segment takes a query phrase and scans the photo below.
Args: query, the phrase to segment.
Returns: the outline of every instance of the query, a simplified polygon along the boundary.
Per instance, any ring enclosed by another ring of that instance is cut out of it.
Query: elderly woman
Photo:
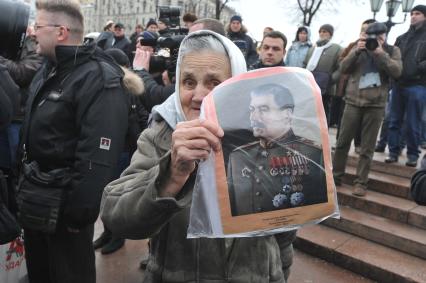
[[[199,119],[201,100],[216,86],[230,77],[246,71],[246,66],[242,53],[230,40],[213,32],[203,30],[189,34],[181,44],[177,65],[176,92],[161,105],[153,109],[153,125],[143,132],[138,141],[138,148],[133,157],[130,165],[119,179],[109,184],[105,190],[102,202],[102,220],[114,233],[128,238],[137,239],[151,238],[149,261],[143,282],[242,282],[246,283],[273,282],[285,282],[292,257],[292,248],[287,234],[264,237],[229,239],[186,239],[192,195],[196,173],[196,161],[208,158],[210,150],[220,150],[220,139],[223,135],[223,131],[211,123]]]

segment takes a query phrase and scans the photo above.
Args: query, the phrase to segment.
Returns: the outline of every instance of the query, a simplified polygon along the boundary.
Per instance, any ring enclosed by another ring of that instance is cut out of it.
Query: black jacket
[[[275,67],[285,67],[285,65],[284,61],[281,62],[275,65],[269,66],[264,65],[259,59],[255,64],[249,67],[249,70],[253,70],[262,68]]]
[[[20,94],[18,94],[20,102],[20,108],[15,112],[13,120],[18,121],[22,121],[24,117],[24,111],[28,96],[28,89],[31,82],[36,73],[40,68],[43,62],[43,57],[36,53],[36,44],[35,40],[31,37],[26,37],[25,41],[24,46],[18,59],[16,60],[10,60],[6,58],[0,56],[0,64],[4,64],[13,80],[20,88]]]
[[[400,48],[403,65],[402,75],[398,80],[398,84],[404,86],[421,85],[426,86],[426,22],[425,20],[420,28],[415,29],[412,25],[408,31],[397,38],[395,45]]]
[[[88,46],[56,46],[57,63],[55,67],[47,61],[36,75],[30,87],[30,96],[25,118],[23,146],[26,151],[28,160],[36,160],[40,165],[42,171],[48,171],[58,168],[71,167],[73,171],[73,176],[68,197],[65,204],[62,222],[68,226],[78,228],[95,222],[98,216],[101,197],[104,186],[111,180],[120,154],[123,149],[125,136],[127,131],[128,107],[127,99],[122,86],[123,71],[101,50],[93,44]]]
[[[158,84],[150,73],[144,70],[139,71],[135,71],[142,79],[144,83],[145,92],[141,98],[142,103],[145,108],[150,112],[154,106],[163,103],[175,90],[175,83],[166,86]]]
[[[251,37],[249,36],[245,33],[240,31],[241,32],[234,33],[236,32],[229,32],[228,34],[228,38],[240,49],[244,56],[245,57],[247,66],[250,66],[256,62],[258,58],[258,54],[257,54],[255,45]]]
[[[114,37],[114,42],[112,46],[112,48],[116,48],[122,50],[128,57],[130,61],[131,55],[131,42],[127,37],[123,36],[124,37]]]
[[[12,118],[14,114],[18,111],[19,107],[19,88],[14,82],[9,73],[7,69],[4,65],[0,64],[0,129],[1,129],[8,125]]]

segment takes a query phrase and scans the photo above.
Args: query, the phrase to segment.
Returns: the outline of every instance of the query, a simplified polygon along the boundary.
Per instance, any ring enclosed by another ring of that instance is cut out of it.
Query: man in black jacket
[[[286,53],[287,38],[284,34],[278,31],[273,31],[266,34],[263,39],[261,44],[258,62],[250,67],[250,69],[256,69],[268,67],[284,66],[284,57]]]
[[[129,59],[132,58],[131,53],[131,42],[125,35],[125,26],[121,23],[117,23],[114,27],[114,38],[113,42],[112,47],[113,48],[121,49],[128,57]]]
[[[229,26],[227,30],[227,37],[236,44],[243,54],[245,58],[248,67],[255,63],[258,57],[255,44],[250,36],[247,35],[247,31],[246,27],[242,25],[242,19],[240,15],[235,15],[231,17]]]
[[[60,211],[55,233],[48,233],[24,227],[27,270],[30,282],[62,282],[95,283],[96,279],[94,250],[92,244],[95,222],[98,216],[101,197],[104,186],[111,180],[120,154],[122,150],[127,129],[128,109],[127,100],[122,85],[123,72],[110,58],[94,45],[83,46],[83,17],[79,6],[75,1],[53,0],[36,0],[37,15],[35,27],[37,43],[37,52],[48,59],[36,75],[30,87],[30,97],[24,125],[24,147],[27,162],[38,162],[41,172],[48,172],[55,169],[71,168],[71,179],[67,187],[67,196]]]
[[[400,48],[403,65],[402,75],[397,81],[393,90],[392,89],[388,138],[389,150],[389,155],[385,162],[390,163],[397,162],[400,149],[399,133],[405,114],[406,118],[407,162],[406,166],[416,167],[420,151],[418,149],[420,141],[422,114],[425,110],[426,100],[426,5],[416,5],[411,12],[411,25],[409,30],[405,33],[397,38],[395,45]]]

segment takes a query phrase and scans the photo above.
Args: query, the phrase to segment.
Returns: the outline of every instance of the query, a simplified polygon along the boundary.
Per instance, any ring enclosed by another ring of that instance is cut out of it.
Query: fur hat
[[[334,31],[334,27],[332,25],[328,24],[326,24],[322,25],[319,29],[320,32],[320,30],[324,30],[330,33],[331,36],[333,36]]]

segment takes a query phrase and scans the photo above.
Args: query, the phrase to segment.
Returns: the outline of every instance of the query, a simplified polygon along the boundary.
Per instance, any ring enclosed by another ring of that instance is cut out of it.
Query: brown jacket
[[[193,282],[216,283],[228,282],[239,283],[286,282],[286,278],[292,257],[292,249],[289,245],[294,238],[294,234],[278,234],[273,236],[231,239],[186,239],[195,176],[191,177],[185,185],[177,198],[162,198],[158,196],[158,189],[169,173],[170,154],[172,130],[165,121],[154,121],[153,126],[143,132],[138,141],[138,148],[132,158],[131,165],[125,170],[120,179],[112,182],[105,189],[102,201],[101,216],[106,226],[112,230],[114,235],[135,239],[151,238],[149,262],[145,274],[144,283],[161,282]]]
[[[402,67],[401,55],[398,46],[391,47],[391,56],[386,52],[376,55],[372,54],[371,51],[356,52],[356,46],[354,46],[347,56],[340,62],[340,70],[342,74],[348,74],[349,78],[347,82],[345,94],[345,102],[348,104],[359,107],[385,107],[389,90],[389,83],[390,79],[396,79],[401,75]],[[367,52],[369,52],[374,59],[380,75],[381,86],[362,89],[359,88],[360,79],[362,75],[362,68],[364,64],[367,64],[368,56]]]

